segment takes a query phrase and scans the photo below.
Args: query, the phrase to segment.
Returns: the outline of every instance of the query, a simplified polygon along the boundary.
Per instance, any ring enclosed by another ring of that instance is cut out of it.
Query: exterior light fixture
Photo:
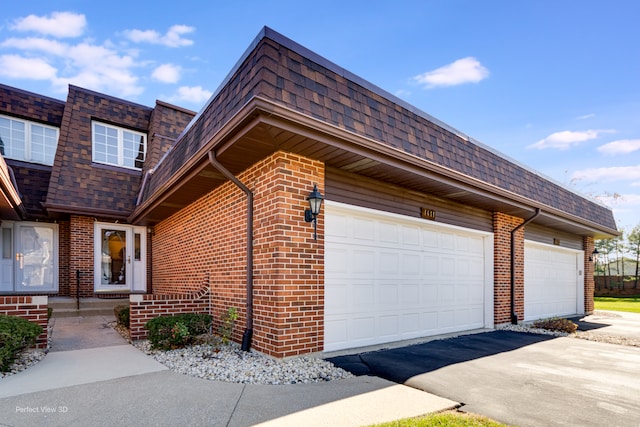
[[[597,249],[596,247],[590,256],[588,260],[592,262],[597,261],[597,256],[598,258],[599,253]]]
[[[323,200],[324,199],[322,195],[319,191],[315,183],[313,190],[307,198],[309,205],[309,209],[306,209],[304,216],[305,222],[313,222],[314,228],[314,240],[317,240],[317,217],[320,211]]]

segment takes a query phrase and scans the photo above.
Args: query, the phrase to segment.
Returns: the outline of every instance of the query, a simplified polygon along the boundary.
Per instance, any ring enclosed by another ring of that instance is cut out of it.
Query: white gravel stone
[[[27,349],[19,354],[16,359],[11,366],[9,372],[0,372],[0,379],[13,375],[20,372],[37,363],[45,357],[48,351],[41,349]]]
[[[303,356],[279,360],[254,351],[242,351],[238,345],[234,343],[223,345],[201,344],[168,351],[156,350],[151,350],[148,340],[134,342],[136,347],[173,371],[187,375],[205,379],[237,383],[258,384],[290,384],[322,382],[352,377],[353,375],[335,366],[329,362],[318,358]]]

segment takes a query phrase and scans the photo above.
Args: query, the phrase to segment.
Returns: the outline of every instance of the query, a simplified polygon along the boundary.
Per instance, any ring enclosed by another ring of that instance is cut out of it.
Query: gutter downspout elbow
[[[210,164],[243,191],[247,196],[247,242],[246,255],[247,259],[246,274],[246,327],[243,336],[241,349],[244,351],[250,351],[253,332],[253,193],[241,181],[222,165],[217,161],[215,153],[212,149],[208,154]]]
[[[536,208],[534,215],[515,228],[511,232],[511,241],[510,274],[510,288],[511,298],[510,302],[511,316],[511,323],[517,326],[518,322],[518,318],[515,309],[515,240],[515,233],[538,217],[542,212],[540,208]]]

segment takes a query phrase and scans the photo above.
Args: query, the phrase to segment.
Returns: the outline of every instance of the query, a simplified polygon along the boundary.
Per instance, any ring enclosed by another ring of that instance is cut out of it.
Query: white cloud
[[[70,12],[54,12],[49,16],[40,16],[32,15],[22,18],[16,19],[10,27],[12,30],[23,31],[30,31],[59,38],[72,37],[77,37],[83,34],[87,24],[85,15],[81,14],[77,14]]]
[[[213,93],[205,89],[200,86],[194,86],[190,87],[186,86],[181,86],[183,87],[178,88],[177,94],[173,98],[174,100],[179,101],[183,101],[196,104],[201,104],[205,102],[210,98]]]
[[[41,80],[54,79],[56,75],[57,71],[56,69],[44,60],[39,58],[27,58],[17,55],[2,55],[0,58],[0,75],[10,78],[19,78],[37,80]]]
[[[182,67],[172,64],[164,64],[157,67],[153,72],[151,76],[154,79],[164,83],[175,83],[179,81],[181,75]]]
[[[528,146],[527,148],[543,149],[550,148],[565,150],[586,141],[598,138],[603,133],[613,133],[613,130],[588,130],[584,131],[564,131],[556,132],[537,142]]]
[[[635,166],[623,166],[611,167],[593,168],[581,170],[574,172],[572,176],[572,180],[578,180],[588,182],[604,182],[627,181],[631,181],[640,180],[640,165]]]
[[[181,37],[185,34],[189,34],[195,31],[194,27],[183,25],[174,25],[169,28],[166,34],[162,35],[154,30],[128,30],[124,32],[125,36],[129,38],[132,42],[141,43],[159,44],[169,47],[176,47],[189,46],[193,44],[193,40]]]
[[[65,59],[71,71],[70,76],[61,78],[56,81],[57,85],[70,83],[93,90],[102,91],[120,96],[131,96],[141,94],[143,89],[138,83],[138,78],[132,71],[137,65],[134,57],[127,55],[122,55],[110,48],[86,43],[82,43],[74,46],[70,46],[65,55]]]
[[[426,88],[430,88],[444,86],[454,86],[469,83],[477,83],[489,76],[489,70],[482,65],[475,57],[466,57],[432,71],[426,72],[417,76],[413,77],[414,81],[425,86]]]
[[[42,52],[53,55],[64,56],[69,48],[69,45],[61,42],[44,38],[10,38],[1,43],[0,46],[14,48],[21,50]]]
[[[584,120],[588,119],[593,118],[596,116],[594,113],[589,113],[591,114],[587,114],[576,117],[577,120]]]
[[[613,141],[604,145],[600,146],[597,150],[602,153],[607,155],[628,154],[640,150],[640,139],[626,139],[622,140]]]

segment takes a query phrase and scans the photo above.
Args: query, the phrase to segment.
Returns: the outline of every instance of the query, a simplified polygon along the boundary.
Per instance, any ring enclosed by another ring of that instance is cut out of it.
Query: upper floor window
[[[58,128],[24,120],[17,119],[4,116],[0,116],[0,153],[7,158],[48,165],[52,165],[57,147],[59,132]]]
[[[124,167],[136,169],[142,169],[146,153],[146,135],[141,133],[117,127],[96,122],[92,122],[93,149],[93,156],[92,160],[95,162]]]

